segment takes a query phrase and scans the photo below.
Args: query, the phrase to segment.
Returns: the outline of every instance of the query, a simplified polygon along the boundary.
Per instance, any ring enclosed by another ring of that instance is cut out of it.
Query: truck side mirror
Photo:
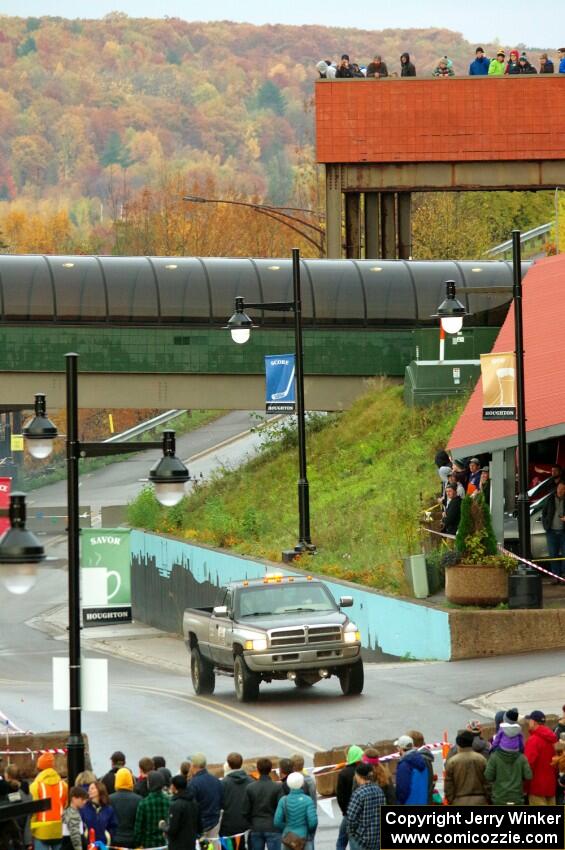
[[[219,606],[215,606],[213,609],[213,616],[218,617],[227,617],[228,615],[228,610],[227,606],[223,605]]]
[[[349,596],[341,596],[339,602],[339,606],[340,608],[351,607],[353,606],[353,597]]]

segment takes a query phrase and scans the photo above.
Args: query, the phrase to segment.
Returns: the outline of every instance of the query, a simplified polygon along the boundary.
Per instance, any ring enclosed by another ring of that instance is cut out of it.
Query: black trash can
[[[509,575],[508,582],[508,588],[509,592],[508,601],[508,605],[509,609],[539,609],[543,608],[542,575],[534,569],[528,568],[517,570],[517,571]]]

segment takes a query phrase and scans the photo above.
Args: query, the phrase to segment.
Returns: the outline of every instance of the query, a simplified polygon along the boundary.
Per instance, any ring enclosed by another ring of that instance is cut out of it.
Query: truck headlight
[[[267,640],[264,638],[258,638],[254,639],[245,641],[244,648],[246,650],[263,651],[267,651]]]
[[[360,632],[357,627],[354,623],[350,622],[344,629],[343,638],[345,643],[353,643],[360,642],[361,638]]]

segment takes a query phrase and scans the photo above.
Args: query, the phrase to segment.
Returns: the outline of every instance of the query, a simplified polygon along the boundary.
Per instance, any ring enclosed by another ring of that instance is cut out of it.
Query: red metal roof
[[[565,434],[565,339],[564,330],[565,308],[565,254],[537,261],[531,268],[523,280],[523,308],[525,371],[525,401],[528,432],[562,424]],[[483,421],[482,416],[482,382],[480,378],[474,391],[451,436],[448,447],[457,450],[483,443],[485,452],[489,450],[487,443],[516,435],[516,421]],[[510,309],[493,348],[494,352],[514,351],[514,310]]]

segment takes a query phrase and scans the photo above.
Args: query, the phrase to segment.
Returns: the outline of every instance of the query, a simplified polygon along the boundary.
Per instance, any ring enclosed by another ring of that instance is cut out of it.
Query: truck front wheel
[[[339,678],[342,691],[344,695],[352,696],[362,694],[364,683],[364,672],[362,659],[358,659],[355,663],[342,669],[339,673]]]
[[[198,695],[206,695],[213,694],[215,687],[215,674],[212,664],[206,659],[202,655],[198,646],[194,646],[191,651],[191,660],[190,664],[191,672],[191,678],[194,691]]]
[[[242,655],[236,655],[234,662],[234,680],[236,695],[239,702],[256,702],[259,696],[259,689],[260,679],[258,675],[249,670]]]

